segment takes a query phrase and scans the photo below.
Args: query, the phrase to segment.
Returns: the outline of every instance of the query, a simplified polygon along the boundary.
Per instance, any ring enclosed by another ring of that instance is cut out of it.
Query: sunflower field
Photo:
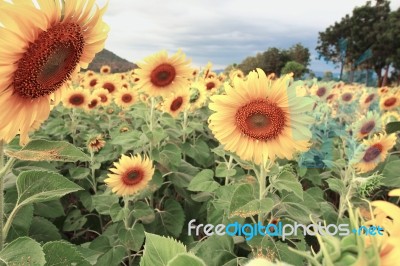
[[[294,80],[291,74],[278,76],[255,69],[246,75],[238,68],[226,73],[215,73],[211,62],[199,69],[193,67],[183,51],[170,55],[164,50],[144,58],[134,70],[115,74],[110,66],[104,65],[99,73],[85,70],[96,54],[103,49],[109,29],[102,19],[106,9],[97,7],[93,1],[52,1],[38,0],[36,5],[30,1],[0,2],[0,196],[0,265],[94,265],[186,266],[347,265],[398,265],[400,261],[400,149],[400,87],[373,88],[353,83]]]

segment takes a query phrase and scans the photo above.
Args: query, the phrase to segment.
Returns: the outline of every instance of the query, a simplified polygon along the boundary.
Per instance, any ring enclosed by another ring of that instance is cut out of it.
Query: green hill
[[[91,63],[89,65],[88,70],[93,70],[91,71],[99,72],[101,67],[104,65],[107,65],[111,67],[111,72],[113,73],[117,73],[126,72],[131,70],[135,68],[137,68],[137,66],[131,62],[118,56],[112,52],[107,50],[108,49],[103,49],[101,52],[97,53],[95,57]]]

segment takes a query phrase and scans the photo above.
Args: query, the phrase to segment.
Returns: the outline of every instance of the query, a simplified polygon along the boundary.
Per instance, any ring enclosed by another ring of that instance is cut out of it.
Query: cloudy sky
[[[174,54],[180,47],[192,61],[193,65],[199,67],[205,66],[209,60],[213,63],[215,69],[221,69],[232,63],[239,63],[246,57],[266,50],[270,47],[287,48],[296,43],[301,43],[310,49],[312,60],[310,68],[315,71],[336,70],[330,65],[316,59],[317,55],[315,49],[319,32],[351,12],[355,6],[363,5],[366,0],[216,0],[172,0],[168,1],[152,0],[109,0],[109,6],[104,19],[109,24],[111,29],[105,47],[125,59],[134,62],[140,61],[145,57],[163,49]],[[400,6],[400,0],[391,0],[392,11]],[[98,0],[99,5],[103,5],[107,0]]]

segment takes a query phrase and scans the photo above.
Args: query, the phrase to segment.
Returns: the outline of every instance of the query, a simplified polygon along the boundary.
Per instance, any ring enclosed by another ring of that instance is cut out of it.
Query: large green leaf
[[[382,181],[384,185],[388,186],[389,187],[400,187],[400,170],[399,172],[400,166],[400,160],[395,160],[388,162],[385,166],[382,173],[383,177]]]
[[[17,215],[15,215],[13,220],[9,231],[7,235],[7,242],[11,242],[11,241],[23,236],[28,236],[29,228],[30,228],[33,217],[33,207],[30,203],[29,205],[24,206],[18,210]]]
[[[240,207],[236,209],[232,212],[230,214],[231,218],[233,216],[248,217],[256,215],[262,213],[268,213],[272,210],[274,205],[274,201],[269,198],[265,198],[260,200],[258,199],[253,200]]]
[[[168,265],[168,262],[172,259],[177,255],[181,253],[186,253],[186,247],[181,243],[176,241],[176,240],[169,237],[164,237],[157,235],[149,233],[145,233],[146,239],[144,251],[143,256],[140,262],[140,266],[153,266],[158,265],[156,266]]]
[[[213,171],[209,169],[205,169],[200,172],[193,178],[188,187],[188,190],[193,191],[199,191],[212,192],[217,189],[220,185],[213,179],[214,173]]]
[[[64,161],[68,162],[85,161],[90,161],[90,157],[85,154],[78,148],[67,142],[63,141],[56,141],[42,140],[33,140],[30,142],[19,151],[7,150],[6,153],[9,157],[14,157],[20,160],[33,161]]]
[[[53,223],[46,219],[41,217],[34,217],[32,221],[32,223],[29,229],[29,236],[39,242],[47,242],[51,241],[60,240],[61,236],[58,229]]]
[[[230,216],[232,216],[237,215],[237,211],[239,210],[244,206],[255,199],[254,195],[253,194],[253,187],[249,184],[244,184],[239,186],[234,190],[230,204],[229,209]]]
[[[303,199],[303,190],[302,186],[300,182],[292,172],[286,171],[284,171],[278,175],[275,179],[271,179],[271,182],[276,189],[280,191],[285,190],[289,192],[293,192],[295,195],[301,199]]]
[[[387,134],[395,133],[396,132],[400,131],[400,121],[394,121],[396,122],[391,122],[386,125],[386,130]]]
[[[168,262],[167,266],[206,266],[206,265],[203,260],[190,253],[182,253],[175,256],[175,257]]]
[[[105,253],[99,257],[96,263],[96,266],[102,266],[119,265],[125,256],[126,255],[126,251],[124,247],[122,246],[117,246],[112,248]]]
[[[108,194],[110,195],[104,194],[99,194],[97,195],[93,195],[92,198],[92,203],[97,212],[104,215],[108,215],[110,214],[110,210],[113,205],[114,204],[119,202],[119,197],[114,194]]]
[[[20,174],[17,179],[18,200],[17,203],[19,205],[25,205],[31,203],[39,202],[43,202],[56,199],[61,197],[69,193],[77,191],[82,189],[82,188],[61,175],[57,173],[50,172],[44,171],[39,171],[33,170],[31,171],[27,171]]]
[[[6,246],[0,253],[0,265],[44,265],[46,261],[42,248],[39,243],[32,239],[28,237],[22,237],[13,241]]]
[[[199,247],[195,253],[195,255],[201,258],[205,262],[207,266],[218,266],[223,265],[236,257],[233,249],[234,245],[232,237],[226,235],[222,236],[213,235],[204,241],[199,243]]]
[[[185,215],[183,210],[180,204],[176,201],[172,199],[165,200],[164,208],[156,213],[156,217],[154,222],[144,226],[150,229],[151,231],[161,235],[171,235],[177,238],[181,234],[185,219]],[[148,231],[150,230],[145,230]]]
[[[77,249],[74,245],[64,241],[52,241],[54,242],[49,242],[43,245],[43,250],[45,254],[46,262],[45,266],[57,266],[70,265],[89,266],[91,265],[82,255]]]
[[[139,223],[137,223],[131,228],[127,229],[123,228],[119,230],[118,235],[118,237],[125,247],[135,251],[139,251],[141,248],[144,242],[145,235],[145,231],[143,225]]]

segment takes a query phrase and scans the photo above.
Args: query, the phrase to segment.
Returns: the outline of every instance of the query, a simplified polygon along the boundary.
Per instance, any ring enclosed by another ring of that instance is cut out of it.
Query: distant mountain
[[[107,65],[111,67],[111,73],[117,73],[126,72],[131,70],[135,68],[137,68],[137,66],[131,62],[118,56],[112,52],[107,50],[108,49],[103,49],[101,52],[97,53],[95,57],[91,63],[89,65],[88,70],[93,70],[91,71],[99,72],[101,67],[104,65]]]

